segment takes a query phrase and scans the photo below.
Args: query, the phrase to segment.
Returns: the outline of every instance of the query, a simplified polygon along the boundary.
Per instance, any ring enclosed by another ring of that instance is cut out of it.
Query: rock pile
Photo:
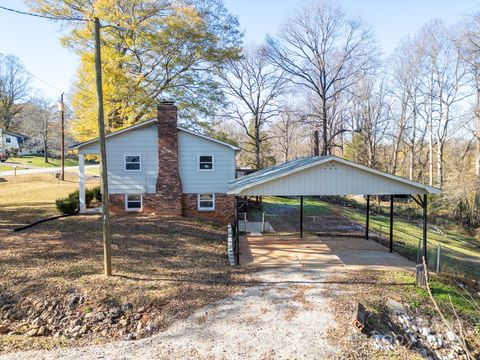
[[[50,336],[57,338],[62,337],[73,339],[90,338],[97,336],[115,339],[139,339],[150,335],[159,329],[159,314],[146,307],[135,308],[131,303],[118,304],[114,299],[105,299],[95,302],[90,301],[70,287],[60,301],[58,298],[40,299],[27,298],[20,301],[11,296],[0,294],[0,336],[7,334],[12,335],[24,335],[29,337]]]
[[[383,334],[374,331],[370,336],[374,341],[377,348],[385,350],[392,350],[396,346],[406,346],[425,357],[430,357],[441,360],[468,359],[460,343],[460,339],[453,333],[449,331],[439,319],[427,319],[423,317],[415,315],[401,304],[393,300],[389,299],[387,306],[392,312],[391,320],[388,324],[391,332]]]

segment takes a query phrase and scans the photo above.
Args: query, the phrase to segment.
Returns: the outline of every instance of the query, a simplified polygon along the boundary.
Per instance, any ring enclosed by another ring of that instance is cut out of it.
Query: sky
[[[62,34],[61,25],[47,20],[15,14],[0,9],[0,53],[17,55],[23,63],[26,69],[34,75],[33,85],[52,99],[58,98],[62,92],[68,93],[79,63],[78,57],[69,50],[62,47],[59,40]],[[412,35],[426,23],[436,18],[443,20],[448,24],[454,24],[466,18],[480,8],[480,0],[335,0],[350,16],[359,16],[370,24],[385,55],[388,56],[395,48],[400,40],[408,35]],[[239,18],[241,28],[245,33],[245,43],[259,44],[264,40],[267,33],[274,35],[279,31],[282,25],[300,6],[312,3],[312,1],[300,0],[224,0],[227,9]],[[22,0],[0,0],[0,5],[21,10],[27,10]]]

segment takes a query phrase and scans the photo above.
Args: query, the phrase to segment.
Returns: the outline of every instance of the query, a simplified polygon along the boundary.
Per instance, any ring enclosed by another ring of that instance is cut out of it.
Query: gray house
[[[235,178],[235,156],[239,148],[217,140],[177,126],[177,108],[173,103],[165,102],[158,107],[158,117],[106,135],[107,164],[110,207],[113,212],[139,212],[154,213],[158,215],[190,216],[199,217],[221,223],[231,222],[234,209],[234,197],[226,194],[228,182]],[[80,175],[80,212],[85,212],[85,184],[84,157],[88,154],[99,154],[99,139],[93,139],[71,147],[78,150]]]

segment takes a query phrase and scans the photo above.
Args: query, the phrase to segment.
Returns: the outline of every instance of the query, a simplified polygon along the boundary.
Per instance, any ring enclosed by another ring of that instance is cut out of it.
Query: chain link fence
[[[429,241],[427,247],[427,255],[430,270],[440,273],[446,273],[455,276],[480,281],[480,254],[469,254],[452,249],[437,243],[433,243]],[[416,236],[402,230],[394,227],[394,238],[393,247],[394,251],[414,262],[421,263],[422,261],[423,250],[422,239]],[[370,224],[370,233],[372,238],[383,245],[389,247],[389,227],[375,224]],[[397,235],[401,235],[401,240],[396,240]]]

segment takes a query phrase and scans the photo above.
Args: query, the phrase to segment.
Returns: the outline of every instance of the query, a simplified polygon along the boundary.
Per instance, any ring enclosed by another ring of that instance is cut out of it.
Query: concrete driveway
[[[315,236],[302,238],[294,236],[252,236],[248,235],[240,238],[240,264],[267,267],[295,267],[311,269],[337,267],[345,269],[362,269],[379,270],[395,268],[409,270],[414,270],[415,264],[396,253],[389,253],[387,249],[375,241],[357,237],[319,237]]]

